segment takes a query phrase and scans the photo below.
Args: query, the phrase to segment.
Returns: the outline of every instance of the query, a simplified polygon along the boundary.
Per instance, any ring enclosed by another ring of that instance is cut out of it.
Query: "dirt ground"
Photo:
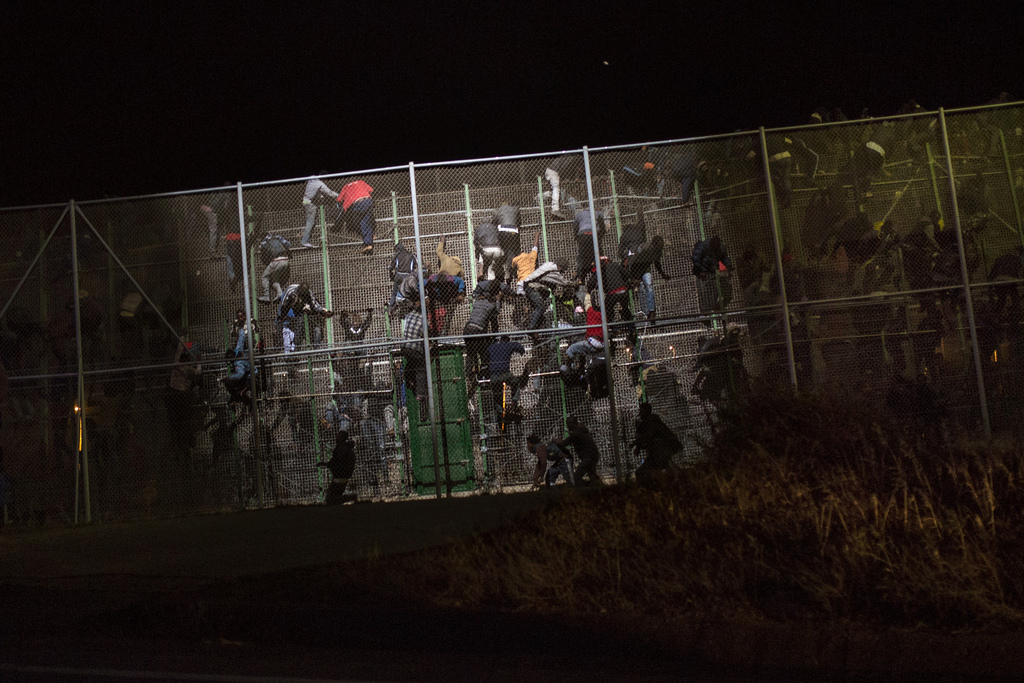
[[[840,624],[760,625],[709,621],[684,623],[610,616],[565,617],[427,609],[395,602],[383,604],[352,594],[296,599],[289,586],[307,586],[336,564],[367,556],[409,552],[490,529],[555,500],[551,491],[516,494],[327,507],[317,506],[17,533],[0,532],[0,681],[103,680],[243,680],[316,679],[320,680],[695,681],[818,679],[946,681],[1015,678],[1024,668],[1024,636],[860,632]]]

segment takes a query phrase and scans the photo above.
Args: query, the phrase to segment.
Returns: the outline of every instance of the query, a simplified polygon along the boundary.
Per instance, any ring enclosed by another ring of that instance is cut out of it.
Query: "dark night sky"
[[[6,2],[0,12],[0,82],[4,105],[0,114],[0,206],[151,193],[308,175],[402,164],[656,140],[802,123],[816,106],[842,106],[851,117],[867,106],[873,115],[891,114],[910,96],[927,108],[980,105],[1002,90],[1024,97],[1023,10],[998,11],[994,3],[901,3],[902,17],[891,17],[893,4],[816,2],[780,11],[782,3],[711,1],[701,3],[587,2],[467,3],[396,2],[300,3],[104,3]]]

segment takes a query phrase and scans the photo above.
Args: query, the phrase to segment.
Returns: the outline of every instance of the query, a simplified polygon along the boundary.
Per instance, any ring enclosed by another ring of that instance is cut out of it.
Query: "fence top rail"
[[[940,110],[947,114],[951,113],[980,112],[988,109],[1016,107],[1024,105],[1024,101],[1011,102],[965,107],[954,109],[949,109],[921,110],[905,114],[897,114],[885,116],[851,119],[844,121],[837,121],[779,127],[764,130],[766,134],[787,132],[797,130],[819,129],[844,126],[869,125],[882,122],[913,118],[919,118],[938,117]]]
[[[591,154],[599,152],[612,151],[627,149],[632,149],[645,146],[650,147],[705,142],[738,137],[753,136],[758,134],[758,129],[752,130],[740,130],[728,133],[682,138],[677,138],[665,140],[642,143],[634,143],[613,145],[597,147],[588,147],[588,152]]]
[[[424,169],[486,163],[494,163],[559,156],[566,154],[582,154],[583,147],[566,150],[432,162],[411,162],[413,168]],[[711,135],[688,137],[638,143],[630,143],[587,148],[589,153],[633,149],[645,146],[653,147],[703,142],[755,135],[759,133],[758,129]],[[383,173],[406,172],[410,166],[402,165],[272,180],[242,183],[242,190],[305,182],[314,178],[341,178]],[[932,110],[863,119],[778,127],[764,129],[765,133],[782,133],[792,131],[874,123],[907,118],[937,116],[940,110]],[[176,197],[233,190],[237,184],[131,196],[75,201],[80,205],[85,206]],[[972,106],[952,109],[941,109],[946,113],[962,113],[979,112],[991,109],[1020,107],[1024,104],[1024,100]],[[0,212],[9,212],[50,209],[66,206],[66,202],[6,207],[0,207]]]
[[[460,160],[454,160],[435,162],[414,162],[413,164],[416,169],[443,167],[481,163],[490,163],[531,159],[543,158],[568,154],[583,154],[583,147],[578,148],[551,152],[530,153],[515,155],[476,158]]]
[[[63,202],[59,203],[54,203],[31,205],[8,207],[0,207],[0,212],[11,212],[28,211],[48,209],[59,209],[68,206],[68,202]]]

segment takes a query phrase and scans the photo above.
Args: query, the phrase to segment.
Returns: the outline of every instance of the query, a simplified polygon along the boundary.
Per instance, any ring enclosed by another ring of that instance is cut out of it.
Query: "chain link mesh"
[[[751,385],[859,392],[877,397],[879,409],[905,413],[925,424],[974,427],[983,420],[978,367],[993,428],[1016,430],[1022,422],[1021,255],[1024,250],[1024,109],[1010,106],[948,113],[948,157],[939,114],[911,109],[898,118],[848,121],[674,143],[386,171],[164,196],[1,212],[0,227],[11,249],[0,261],[6,309],[0,323],[0,356],[10,380],[2,415],[3,474],[10,483],[7,519],[26,524],[122,519],[256,507],[526,488],[535,482],[536,457],[526,449],[529,434],[545,442],[574,441],[579,477],[609,480],[669,464],[658,451],[669,447],[675,467],[694,461],[719,409]],[[572,430],[573,419],[588,429],[601,456],[592,469]],[[671,435],[652,445],[646,404]],[[78,250],[77,269],[72,261],[72,215]]]

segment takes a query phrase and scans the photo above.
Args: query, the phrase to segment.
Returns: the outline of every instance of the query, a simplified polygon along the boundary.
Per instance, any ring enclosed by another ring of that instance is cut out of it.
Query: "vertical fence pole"
[[[419,284],[420,306],[423,323],[423,340],[427,401],[431,427],[431,437],[435,478],[436,497],[441,499],[441,489],[439,447],[434,400],[434,392],[429,335],[429,320],[426,303],[425,284],[423,274],[423,262],[416,187],[415,179],[414,162],[409,162],[409,168],[415,244],[417,261],[417,276]]]
[[[469,257],[470,264],[471,292],[475,289],[477,284],[476,265],[476,259],[474,242],[472,212],[470,200],[469,187],[468,183],[464,185],[468,241]],[[468,298],[472,304],[472,295],[470,292]]]
[[[78,408],[77,417],[79,424],[79,450],[82,479],[85,523],[91,523],[91,507],[87,429],[83,350],[81,324],[80,290],[75,205],[72,199],[69,207],[72,254],[72,267],[77,355],[77,404]],[[75,514],[77,522],[78,507],[76,502]],[[76,496],[78,491],[76,478]],[[79,465],[76,461],[76,472]]]
[[[324,295],[326,308],[333,311],[332,298],[332,292],[328,254],[325,209],[322,205],[319,208],[319,216],[321,228],[322,259],[325,293]],[[334,342],[333,323],[330,319],[325,319],[324,323],[328,347],[333,347]]]
[[[243,274],[243,296],[245,303],[245,308],[248,345],[248,359],[250,367],[250,379],[252,439],[257,468],[257,480],[256,487],[258,508],[264,508],[263,478],[264,466],[261,439],[261,430],[257,396],[256,369],[254,353],[254,332],[252,328],[252,313],[251,290],[248,260],[247,233],[243,200],[242,183],[237,182],[237,201],[239,228],[241,239],[242,262],[241,267]]]
[[[795,357],[790,320],[790,315],[783,268],[781,233],[778,224],[777,209],[770,172],[764,126],[759,128],[759,133],[764,173],[769,205],[769,215],[775,249],[777,271],[780,293],[782,301],[784,330],[787,347],[790,380],[794,389],[798,388],[798,381],[795,366]]]
[[[928,158],[928,164],[934,197],[935,199],[936,209],[939,213],[940,219],[942,218],[943,213],[935,169],[936,164],[931,147],[931,143],[926,143],[926,151]]]
[[[544,250],[544,255],[545,261],[549,260],[548,240],[547,236],[546,225],[545,204],[543,194],[543,181],[541,176],[537,176],[538,192],[538,204],[540,215],[540,225]],[[559,379],[559,385],[561,400],[563,429],[565,429],[567,417],[567,405],[565,393],[565,383]],[[559,366],[562,364],[562,355],[560,341],[560,335],[555,342],[556,355]],[[557,328],[557,307],[554,301],[554,294],[552,292],[553,319]]]
[[[951,198],[952,215],[957,238],[967,314],[979,396],[983,431],[986,438],[991,438],[991,428],[981,361],[980,347],[977,332],[972,298],[970,288],[969,274],[967,266],[960,220],[952,161],[949,145],[944,109],[940,107],[939,115]]]
[[[599,226],[595,210],[592,186],[592,179],[588,147],[584,145],[583,152],[588,198],[588,204],[592,221],[592,236],[595,266],[600,304],[602,311],[601,327],[604,340],[605,366],[609,390],[608,396],[611,432],[611,439],[617,482],[623,482],[622,462],[619,447],[619,432],[615,394],[615,387],[613,369],[612,340],[608,325],[608,318],[609,314],[605,302],[605,292],[600,262],[600,246],[598,238]]]

